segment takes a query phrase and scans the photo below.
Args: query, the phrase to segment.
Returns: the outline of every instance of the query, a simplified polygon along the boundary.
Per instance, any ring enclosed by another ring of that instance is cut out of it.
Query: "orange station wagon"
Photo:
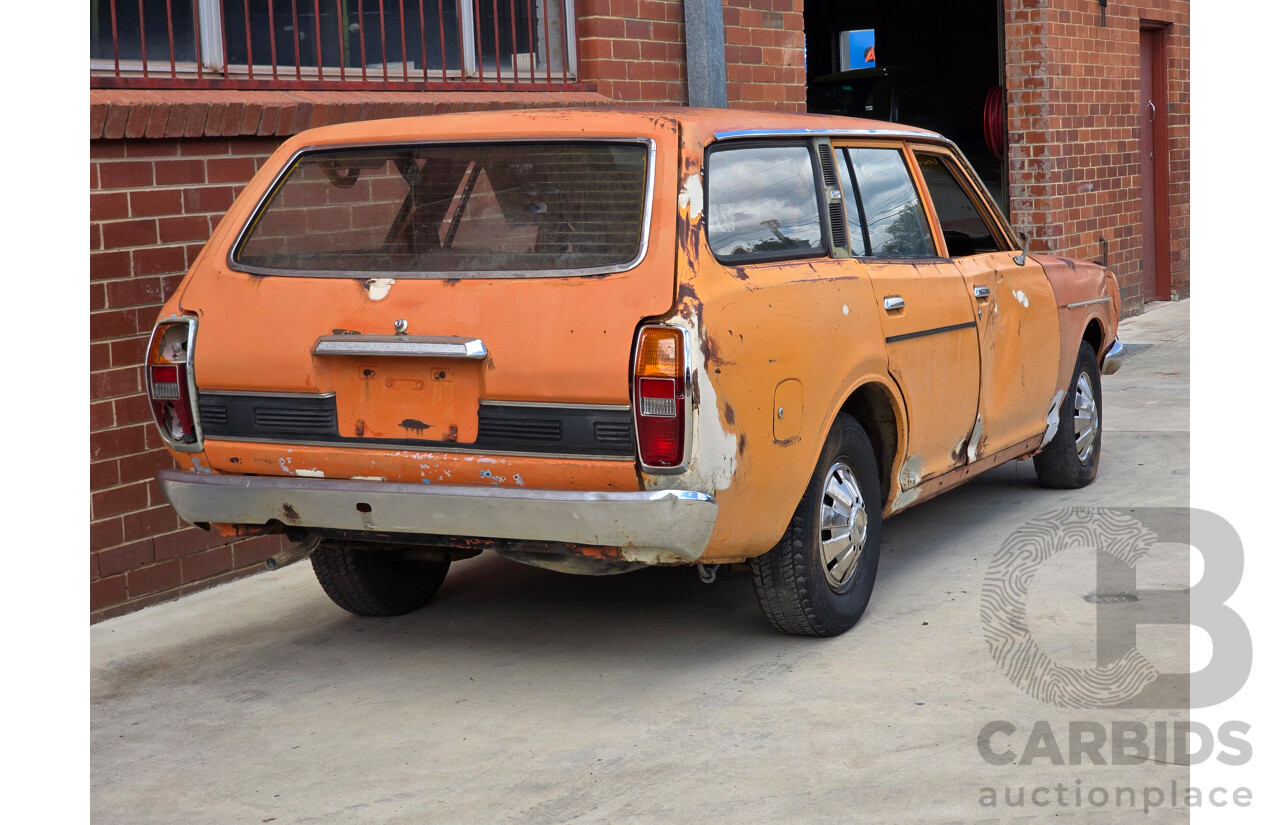
[[[147,385],[157,424],[181,469],[159,473],[160,484],[182,518],[227,536],[282,531],[309,555],[321,586],[338,605],[360,615],[396,615],[430,601],[454,560],[491,550],[519,561],[574,573],[613,573],[654,565],[697,565],[706,579],[722,564],[748,562],[763,612],[784,633],[829,636],[852,628],[868,605],[878,565],[882,520],[1006,461],[1032,456],[1044,486],[1078,488],[1095,478],[1101,453],[1101,374],[1120,367],[1118,285],[1102,265],[1027,254],[955,145],[935,133],[857,119],[719,110],[675,109],[499,112],[362,122],[307,131],[285,142],[238,198],[161,314],[148,348]]]

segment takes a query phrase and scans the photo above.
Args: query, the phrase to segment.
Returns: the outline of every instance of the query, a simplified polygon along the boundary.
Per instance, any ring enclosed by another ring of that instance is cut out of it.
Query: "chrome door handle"
[[[981,299],[990,297],[990,288],[984,285],[978,285],[973,288],[974,297]]]
[[[898,296],[891,296],[884,299],[883,304],[886,311],[902,310],[905,306],[905,300]]]

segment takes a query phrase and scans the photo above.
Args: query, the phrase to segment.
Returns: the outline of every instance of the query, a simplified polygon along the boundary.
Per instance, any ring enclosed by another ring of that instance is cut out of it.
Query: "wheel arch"
[[[903,415],[901,406],[888,386],[874,379],[858,385],[842,403],[838,411],[848,415],[858,422],[869,438],[876,458],[881,490],[881,506],[886,506],[892,490],[893,472],[902,442],[903,424]]]

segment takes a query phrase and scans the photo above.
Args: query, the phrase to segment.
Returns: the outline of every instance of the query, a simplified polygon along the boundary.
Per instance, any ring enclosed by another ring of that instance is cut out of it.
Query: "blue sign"
[[[875,53],[875,29],[865,29],[840,32],[840,71],[846,71],[854,69],[871,68],[876,66]]]

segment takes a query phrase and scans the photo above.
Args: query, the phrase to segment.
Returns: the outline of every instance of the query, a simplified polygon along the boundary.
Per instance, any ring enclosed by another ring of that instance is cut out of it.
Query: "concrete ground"
[[[1189,301],[1154,306],[1121,324],[1122,341],[1142,345],[1118,374],[1104,378],[1104,447],[1099,479],[1084,490],[1065,492],[1038,488],[1030,461],[1006,465],[886,522],[880,574],[869,611],[852,632],[831,640],[794,639],[773,632],[758,612],[747,575],[723,575],[708,587],[690,569],[657,569],[608,578],[571,577],[486,556],[456,564],[433,605],[411,616],[386,620],[357,619],[329,603],[305,562],[92,626],[91,803],[94,823],[401,823],[771,822],[786,823],[1037,821],[1185,821],[1187,808],[1162,805],[1143,815],[1143,788],[1186,788],[1189,769],[1162,753],[1133,766],[1115,765],[1108,741],[1101,765],[1068,754],[1069,723],[1169,722],[1188,718],[1179,710],[1070,710],[1042,703],[1014,686],[988,652],[979,611],[988,562],[1012,532],[1032,517],[1063,506],[1186,506],[1189,498]],[[1086,669],[1094,663],[1093,552],[1062,552],[1039,570],[1028,597],[1028,622],[1042,650],[1059,662]],[[978,732],[1001,720],[1012,726],[992,739],[993,752],[1021,755],[1038,721],[1051,729],[1065,762],[1059,766],[1042,738],[1032,763],[992,766],[979,755]],[[1164,671],[1186,670],[1188,630],[1150,626],[1139,629],[1139,649]],[[1139,587],[1187,587],[1186,555],[1165,554],[1139,572]],[[1132,787],[1138,810],[1121,793]]]

